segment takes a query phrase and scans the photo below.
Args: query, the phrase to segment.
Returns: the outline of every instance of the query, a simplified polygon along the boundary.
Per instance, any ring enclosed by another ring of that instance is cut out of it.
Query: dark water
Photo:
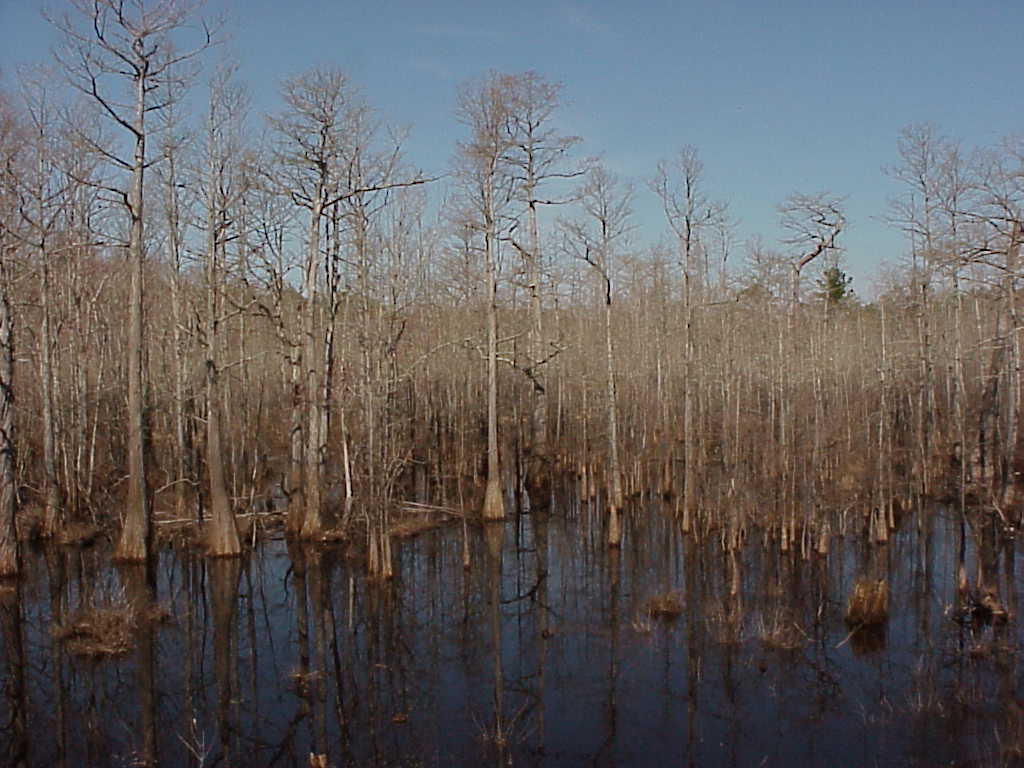
[[[833,539],[830,555],[805,560],[753,531],[739,556],[724,554],[716,536],[683,537],[673,521],[654,512],[630,521],[621,553],[607,551],[595,512],[572,505],[545,518],[526,515],[488,530],[469,528],[472,568],[464,572],[460,526],[399,542],[393,583],[368,583],[364,565],[335,550],[291,548],[282,541],[266,542],[241,562],[210,561],[168,549],[162,552],[152,585],[144,573],[111,568],[100,550],[65,550],[31,555],[28,578],[2,602],[4,695],[0,708],[0,746],[10,765],[133,765],[155,758],[161,765],[309,765],[309,753],[326,754],[331,766],[566,765],[1014,765],[1024,747],[1024,719],[1019,678],[1018,545],[989,530],[968,529],[967,564],[973,582],[980,566],[1012,614],[1009,623],[997,627],[953,620],[960,519],[941,510],[910,514],[887,546],[869,546],[851,537]],[[127,654],[102,660],[73,655],[55,633],[82,605],[135,605],[137,620]],[[847,598],[858,578],[887,579],[891,590],[890,619],[880,631],[850,637],[844,618]],[[672,620],[649,615],[651,597],[676,592],[682,612]]]

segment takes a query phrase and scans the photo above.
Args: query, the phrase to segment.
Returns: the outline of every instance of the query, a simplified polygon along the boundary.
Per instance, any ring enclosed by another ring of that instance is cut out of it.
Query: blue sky
[[[563,130],[584,138],[583,154],[601,155],[611,169],[634,180],[637,188],[637,220],[643,241],[652,241],[665,229],[657,202],[644,186],[658,161],[685,143],[700,148],[710,197],[728,200],[742,239],[759,232],[771,243],[778,238],[776,205],[791,193],[827,190],[846,198],[849,222],[845,259],[860,294],[867,294],[879,262],[896,260],[906,248],[901,236],[879,221],[895,188],[880,169],[896,162],[896,138],[902,126],[929,121],[968,147],[989,144],[1010,133],[1024,131],[1024,61],[1021,44],[1024,4],[1021,0],[859,0],[755,0],[612,3],[558,0],[509,3],[388,0],[361,3],[320,0],[210,0],[209,11],[231,9],[231,48],[241,62],[241,75],[253,89],[257,112],[274,110],[279,79],[314,65],[338,66],[347,71],[386,120],[413,126],[407,153],[411,162],[430,172],[443,171],[462,130],[452,115],[457,84],[492,69],[505,72],[532,70],[564,85]],[[17,64],[46,58],[53,39],[35,0],[0,0],[0,69],[9,74]]]

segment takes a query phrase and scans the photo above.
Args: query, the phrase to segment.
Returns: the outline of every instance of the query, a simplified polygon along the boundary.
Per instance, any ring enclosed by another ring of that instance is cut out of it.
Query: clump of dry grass
[[[389,529],[389,534],[396,538],[407,538],[445,526],[458,516],[455,510],[449,507],[411,502],[404,502],[398,513],[399,519],[393,522]]]
[[[26,506],[19,510],[17,520],[17,537],[19,541],[24,542],[35,540],[39,538],[42,529],[43,515],[42,509],[34,505],[32,506]]]
[[[409,519],[392,524],[389,530],[389,535],[396,538],[410,538],[436,529],[442,526],[445,521],[425,518]]]
[[[717,645],[737,645],[745,639],[745,635],[742,614],[734,607],[728,607],[719,601],[714,601],[705,612],[705,620],[710,635]]]
[[[200,526],[194,519],[165,519],[157,518],[155,528],[155,538],[157,545],[162,546],[166,545],[178,549],[190,550],[198,547],[202,541]]]
[[[653,625],[650,616],[641,612],[633,620],[631,625],[634,632],[639,635],[649,635],[653,630]]]
[[[682,595],[674,591],[664,593],[651,596],[644,601],[642,613],[651,618],[669,621],[678,617],[683,611],[684,604]]]
[[[320,676],[318,672],[314,670],[307,670],[295,669],[286,677],[293,692],[300,697],[309,697],[319,684]]]
[[[67,651],[72,655],[99,659],[123,655],[131,651],[134,646],[134,632],[142,625],[168,623],[173,616],[168,607],[162,604],[153,604],[140,609],[122,595],[109,602],[79,609],[53,629],[54,636],[63,643]]]
[[[92,522],[70,522],[63,527],[59,533],[59,541],[61,545],[70,546],[87,547],[94,543],[101,533],[100,528]]]
[[[888,618],[889,608],[889,586],[885,579],[880,580],[862,580],[857,582],[848,600],[845,622],[850,626],[858,628],[883,625]]]
[[[807,643],[808,637],[803,628],[784,611],[776,609],[767,615],[763,613],[759,615],[753,630],[754,634],[765,648],[786,651],[791,651],[802,647]]]
[[[1001,756],[1006,764],[1017,765],[1020,760],[1024,759],[1024,702],[1018,699],[1011,699],[1005,706],[1005,726],[1002,734],[996,731],[998,740],[1001,744]]]
[[[130,604],[126,603],[118,605],[112,604],[83,609],[77,612],[54,630],[55,637],[62,642],[69,653],[73,655],[95,658],[113,657],[128,653],[133,647],[132,637],[133,631],[137,625],[136,609]]]

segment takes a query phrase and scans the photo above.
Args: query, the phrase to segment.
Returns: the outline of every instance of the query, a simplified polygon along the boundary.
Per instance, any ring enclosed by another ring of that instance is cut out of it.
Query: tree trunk
[[[42,315],[40,333],[40,372],[42,403],[43,457],[43,535],[47,537],[55,535],[62,526],[62,506],[57,474],[53,398],[53,366],[52,357],[53,351],[51,313],[51,291],[48,258],[46,254],[42,252],[42,282],[40,300]]]
[[[42,405],[43,457],[43,513],[42,536],[49,537],[54,536],[62,525],[62,508],[56,467],[53,383],[54,379],[52,358],[53,350],[51,314],[52,310],[51,280],[47,236],[47,220],[45,179],[46,175],[43,137],[41,128],[37,150],[37,186],[35,193],[37,204],[37,224],[39,228],[38,257],[41,271],[40,300],[41,319],[39,343],[40,347],[40,374]]]
[[[618,443],[618,422],[617,403],[614,374],[614,359],[611,318],[612,314],[611,283],[606,274],[605,329],[607,374],[606,400],[608,423],[608,443],[609,459],[608,498],[607,502],[609,513],[608,546],[620,547],[622,538],[621,513],[623,505],[622,477]]]
[[[186,418],[186,363],[185,334],[183,330],[182,287],[183,283],[180,222],[175,155],[169,152],[166,202],[168,237],[168,254],[173,271],[171,278],[171,299],[174,353],[174,432],[176,453],[175,462],[175,513],[178,518],[186,517],[188,493],[187,482],[191,481],[191,463],[188,458],[189,446]]]
[[[1006,420],[1007,424],[1002,452],[1003,457],[1001,494],[1003,503],[1015,503],[1018,497],[1015,487],[1018,483],[1019,467],[1024,467],[1024,459],[1017,444],[1020,438],[1021,376],[1022,355],[1016,289],[1016,279],[1022,236],[1022,226],[1020,221],[1015,221],[1012,227],[1007,252],[1005,287],[1008,317],[1008,332],[1011,338],[1008,346],[1012,359],[1009,368],[1010,377]]]
[[[236,519],[226,489],[221,433],[221,402],[218,384],[221,328],[219,316],[221,309],[220,304],[221,276],[218,262],[222,246],[220,236],[227,215],[220,198],[218,181],[214,164],[211,158],[207,210],[207,276],[206,359],[205,368],[207,399],[207,465],[210,499],[210,517],[207,535],[207,553],[212,556],[238,556],[241,551]],[[211,153],[215,151],[211,145]]]
[[[214,359],[206,359],[207,417],[207,463],[210,497],[210,518],[208,522],[207,545],[207,554],[214,556],[236,556],[240,554],[241,548],[235,516],[226,490],[221,439],[221,423],[217,366]]]
[[[301,527],[301,535],[305,538],[319,538],[323,535],[322,500],[323,461],[321,382],[320,368],[322,361],[317,336],[317,324],[318,302],[317,279],[320,262],[320,229],[324,198],[326,191],[321,183],[311,211],[305,281],[306,302],[304,306],[303,329],[303,352],[304,392],[306,399],[305,442],[303,487],[304,517]]]
[[[129,472],[127,506],[124,525],[115,555],[117,560],[133,562],[145,561],[149,557],[152,537],[151,501],[146,474],[145,449],[145,410],[143,378],[143,311],[144,249],[143,188],[146,157],[145,140],[146,83],[141,76],[136,78],[135,129],[135,141],[131,187],[128,206],[131,219],[129,246],[129,258],[131,270],[131,288],[128,345],[128,432]]]
[[[531,453],[535,456],[544,456],[547,452],[547,417],[548,403],[546,387],[541,376],[541,363],[545,356],[543,332],[543,319],[541,293],[540,243],[536,204],[533,199],[534,191],[532,186],[528,191],[529,199],[529,226],[530,250],[528,264],[529,278],[531,324],[530,343],[530,365],[533,373],[532,404],[533,408]]]
[[[487,423],[488,448],[487,457],[487,479],[482,515],[485,520],[501,520],[505,518],[504,500],[501,483],[499,454],[497,404],[497,307],[494,247],[494,237],[490,224],[485,234],[487,294],[487,329],[488,337],[487,360],[488,388]]]
[[[685,242],[684,257],[684,340],[684,383],[683,421],[684,443],[684,483],[682,504],[683,519],[682,528],[685,534],[691,530],[692,516],[696,510],[696,437],[694,423],[694,391],[696,387],[693,362],[694,352],[692,265],[691,241],[688,235]]]
[[[15,471],[14,406],[13,400],[14,320],[11,312],[8,292],[7,265],[0,263],[0,578],[18,577],[21,566],[16,527],[17,497],[17,483]]]

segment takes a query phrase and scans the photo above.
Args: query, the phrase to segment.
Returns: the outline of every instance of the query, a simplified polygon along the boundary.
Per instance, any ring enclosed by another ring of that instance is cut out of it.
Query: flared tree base
[[[482,518],[487,521],[499,521],[505,519],[505,511],[504,498],[499,480],[495,477],[488,479],[482,511]]]
[[[221,523],[211,522],[206,537],[206,554],[210,557],[236,557],[241,555],[241,543],[236,524],[233,520]]]
[[[12,581],[16,579],[20,576],[20,564],[15,541],[11,541],[0,545],[0,580],[8,581]]]
[[[114,561],[125,563],[143,563],[147,561],[150,549],[147,535],[140,525],[134,524],[129,520],[125,524],[113,556]]]

